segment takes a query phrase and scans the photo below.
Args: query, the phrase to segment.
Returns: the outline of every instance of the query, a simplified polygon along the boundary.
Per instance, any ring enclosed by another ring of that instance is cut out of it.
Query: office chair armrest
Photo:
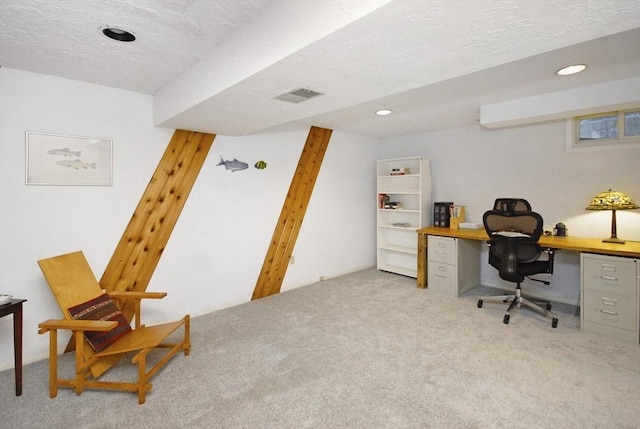
[[[555,252],[558,250],[554,248],[545,248],[547,247],[543,248],[543,252],[546,252],[548,255],[548,264],[547,273],[549,274],[553,274],[554,270],[554,262]]]

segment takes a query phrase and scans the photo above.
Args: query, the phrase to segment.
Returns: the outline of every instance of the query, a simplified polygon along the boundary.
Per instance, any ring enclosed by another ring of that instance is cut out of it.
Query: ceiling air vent
[[[322,94],[311,90],[303,88],[299,88],[275,97],[273,98],[293,103],[298,103],[309,99]]]

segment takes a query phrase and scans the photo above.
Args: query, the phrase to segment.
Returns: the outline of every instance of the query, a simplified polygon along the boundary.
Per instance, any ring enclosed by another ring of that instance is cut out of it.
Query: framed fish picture
[[[92,138],[31,132],[26,132],[26,185],[73,185],[112,186],[112,140],[108,139]]]

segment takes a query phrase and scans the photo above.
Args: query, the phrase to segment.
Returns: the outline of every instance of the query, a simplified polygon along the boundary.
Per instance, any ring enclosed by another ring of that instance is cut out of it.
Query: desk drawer
[[[637,312],[636,301],[625,296],[614,294],[606,294],[596,291],[584,291],[584,308],[580,311],[584,311],[584,320],[601,324],[617,328],[626,329],[630,331],[636,331]]]
[[[457,264],[457,242],[455,238],[434,236],[428,236],[428,241],[427,245],[428,253],[428,260],[455,265]]]
[[[617,294],[629,297],[636,297],[636,291],[637,277],[635,260],[627,258],[586,254],[582,254],[583,285],[585,290],[599,291],[605,293],[610,293]]]
[[[457,297],[458,295],[458,279],[457,266],[430,261],[428,267],[428,290],[437,293]]]

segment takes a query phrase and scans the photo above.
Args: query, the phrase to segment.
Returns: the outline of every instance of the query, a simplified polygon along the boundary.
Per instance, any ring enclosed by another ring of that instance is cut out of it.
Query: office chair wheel
[[[483,304],[483,300],[481,298],[479,301],[478,299],[477,306],[478,308],[482,308]]]
[[[552,307],[550,303],[547,303],[546,306],[546,310],[550,311]]]
[[[552,321],[552,328],[556,328],[558,324],[558,320],[557,318],[553,318]]]
[[[504,316],[503,321],[504,324],[509,324],[510,317],[508,314]]]

